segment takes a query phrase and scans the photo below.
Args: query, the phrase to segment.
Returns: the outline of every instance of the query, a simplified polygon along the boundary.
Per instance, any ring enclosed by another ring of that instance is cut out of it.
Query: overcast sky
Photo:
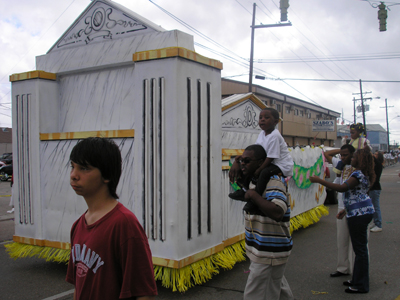
[[[385,2],[388,7],[387,32],[379,32],[377,1],[348,0],[289,0],[288,18],[293,26],[255,29],[255,44],[254,59],[263,63],[254,63],[254,75],[263,75],[272,79],[262,80],[253,79],[254,83],[342,113],[346,124],[354,122],[353,98],[360,99],[360,88],[359,79],[363,80],[362,89],[365,97],[380,98],[365,102],[371,107],[366,114],[366,124],[380,124],[386,129],[385,99],[387,97],[390,141],[400,143],[400,82],[366,82],[371,81],[400,81],[400,6],[400,2]],[[256,24],[276,24],[280,21],[279,0],[151,0],[116,0],[121,4],[168,30],[177,29],[193,35],[196,46],[196,52],[223,62],[222,77],[230,77],[235,80],[248,81],[249,72],[250,42],[253,3],[257,3]],[[35,57],[46,53],[89,4],[90,0],[66,0],[62,1],[46,0],[20,0],[16,1],[0,0],[1,7],[0,18],[1,33],[0,38],[0,127],[11,127],[11,99],[9,75],[35,70]],[[155,5],[160,6],[201,33],[194,32],[182,25]],[[362,113],[357,113],[357,122],[362,122]],[[202,46],[211,48],[213,52],[205,50]],[[214,45],[208,38],[222,46]],[[230,59],[220,53],[230,55]]]

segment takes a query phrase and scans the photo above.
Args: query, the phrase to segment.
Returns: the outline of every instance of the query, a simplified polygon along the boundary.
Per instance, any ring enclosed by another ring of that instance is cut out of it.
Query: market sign
[[[313,122],[312,131],[321,131],[328,132],[326,131],[333,132],[334,130],[334,120],[316,120],[314,121]]]

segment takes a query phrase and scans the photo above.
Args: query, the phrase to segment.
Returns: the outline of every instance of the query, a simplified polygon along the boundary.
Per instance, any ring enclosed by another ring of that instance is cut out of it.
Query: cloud
[[[336,1],[307,0],[307,2],[290,0],[288,16],[293,26],[261,29],[255,29],[255,59],[300,58],[346,56],[360,56],[370,54],[400,53],[400,43],[398,38],[400,31],[400,6],[392,6],[388,12],[387,32],[379,32],[378,10],[365,1],[334,0]],[[168,30],[177,29],[193,35],[195,42],[232,56],[238,61],[243,61],[240,57],[248,60],[250,56],[250,39],[253,2],[257,3],[256,14],[256,24],[271,24],[279,22],[279,1],[217,0],[151,0],[213,40],[239,56],[234,56],[228,51],[217,46],[180,24],[147,0],[117,0],[115,1]],[[0,102],[10,102],[8,76],[13,73],[29,71],[35,68],[35,56],[44,55],[91,2],[87,0],[64,1],[42,0],[33,1],[23,0],[11,2],[0,0],[2,11],[0,15],[0,24],[2,31],[0,38],[1,55],[0,60]],[[261,73],[273,75],[280,78],[355,80],[400,80],[398,69],[399,59],[376,60],[339,61],[286,63],[254,63],[255,74]],[[359,82],[288,81],[284,83],[276,80],[253,80],[254,84],[258,84],[309,101],[313,101],[328,108],[344,114],[347,120],[353,120],[353,93],[360,93]],[[372,97],[381,96],[380,100],[370,101],[371,111],[366,113],[367,121],[386,125],[386,112],[381,107],[387,97],[389,105],[395,106],[389,111],[389,119],[400,114],[400,109],[398,96],[399,83],[375,83],[363,82],[362,87],[363,91],[371,91]],[[221,56],[196,46],[196,51],[203,55],[223,61],[224,67],[222,77],[249,73],[248,67],[244,67]],[[400,118],[391,121],[393,127],[400,125]],[[391,138],[400,140],[400,132],[392,134]],[[248,74],[234,79],[248,81]],[[0,125],[6,120],[0,114]],[[361,114],[357,114],[357,121],[361,121]]]

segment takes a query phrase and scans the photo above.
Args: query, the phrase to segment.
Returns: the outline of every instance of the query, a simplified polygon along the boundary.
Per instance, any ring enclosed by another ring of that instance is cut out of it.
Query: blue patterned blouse
[[[371,200],[368,195],[369,185],[369,178],[363,174],[360,170],[355,170],[350,176],[350,178],[353,177],[357,179],[359,183],[356,187],[345,192],[344,203],[345,208],[347,213],[347,218],[369,214],[374,214],[374,208]]]

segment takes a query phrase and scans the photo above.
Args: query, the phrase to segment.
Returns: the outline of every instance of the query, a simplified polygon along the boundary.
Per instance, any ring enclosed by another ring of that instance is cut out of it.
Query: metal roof
[[[367,132],[388,132],[379,124],[366,124],[367,130]],[[350,131],[350,125],[339,125],[338,123],[337,128],[337,133],[349,133]]]

